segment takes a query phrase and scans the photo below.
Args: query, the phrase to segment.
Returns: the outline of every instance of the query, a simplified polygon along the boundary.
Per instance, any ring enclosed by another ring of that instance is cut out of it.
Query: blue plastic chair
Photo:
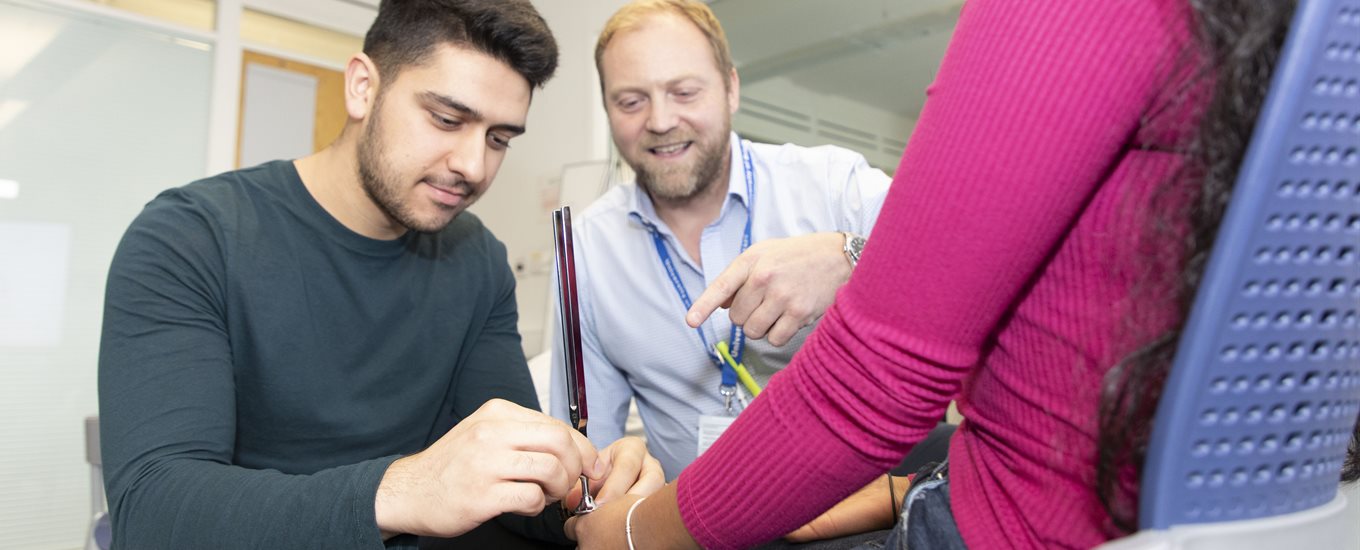
[[[1187,322],[1156,417],[1140,492],[1140,533],[1102,546],[1110,550],[1158,548],[1360,548],[1360,522],[1338,489],[1339,475],[1360,407],[1360,0],[1300,0],[1201,285]]]

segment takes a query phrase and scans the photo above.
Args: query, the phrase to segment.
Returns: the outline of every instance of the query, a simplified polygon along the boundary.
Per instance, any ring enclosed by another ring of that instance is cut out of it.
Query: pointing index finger
[[[732,299],[744,284],[749,274],[749,265],[743,253],[719,275],[697,299],[687,313],[686,322],[690,327],[695,328],[701,326],[716,309],[730,304]]]

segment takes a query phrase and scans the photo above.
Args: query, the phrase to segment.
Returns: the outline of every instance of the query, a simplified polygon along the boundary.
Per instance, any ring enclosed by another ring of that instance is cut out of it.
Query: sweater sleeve
[[[384,472],[395,456],[379,458],[305,475],[292,475],[273,470],[254,470],[233,465],[236,407],[232,362],[226,325],[225,266],[220,229],[207,216],[170,193],[149,205],[128,230],[116,251],[108,279],[99,363],[99,388],[102,447],[115,548],[384,548],[374,516],[374,497]]]
[[[687,530],[706,548],[736,548],[772,539],[799,527],[894,464],[934,426],[1008,311],[1051,254],[1122,154],[1166,72],[1176,20],[1165,2],[971,1],[965,8],[860,264],[831,309],[793,361],[713,447],[678,478],[678,501]]]

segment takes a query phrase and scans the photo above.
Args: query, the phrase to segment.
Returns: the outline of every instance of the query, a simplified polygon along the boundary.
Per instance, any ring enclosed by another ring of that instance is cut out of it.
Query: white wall
[[[524,264],[524,270],[518,277],[517,296],[524,347],[531,355],[542,348],[543,328],[549,281],[547,267],[552,258],[552,241],[549,217],[551,209],[557,207],[557,183],[566,164],[606,159],[610,141],[607,122],[600,100],[593,56],[595,39],[610,15],[624,4],[624,0],[595,0],[588,2],[539,1],[534,2],[553,31],[559,46],[560,64],[556,75],[545,88],[536,92],[527,121],[527,133],[513,141],[510,152],[491,189],[472,209],[507,246],[511,265]]]

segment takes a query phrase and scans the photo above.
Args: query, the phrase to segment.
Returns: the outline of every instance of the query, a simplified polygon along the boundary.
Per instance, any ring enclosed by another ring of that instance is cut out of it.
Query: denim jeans
[[[950,509],[948,467],[947,462],[928,465],[918,472],[909,491],[903,500],[901,515],[885,540],[868,542],[861,545],[855,550],[966,550]]]
[[[950,439],[955,431],[956,426],[941,422],[923,441],[917,444],[898,466],[893,468],[892,473],[901,477],[916,471],[922,480],[940,463],[946,461]],[[794,543],[778,540],[756,547],[761,550],[860,550],[869,549],[876,550],[884,548],[885,540],[892,531],[888,529],[851,535],[834,539],[800,543]]]

